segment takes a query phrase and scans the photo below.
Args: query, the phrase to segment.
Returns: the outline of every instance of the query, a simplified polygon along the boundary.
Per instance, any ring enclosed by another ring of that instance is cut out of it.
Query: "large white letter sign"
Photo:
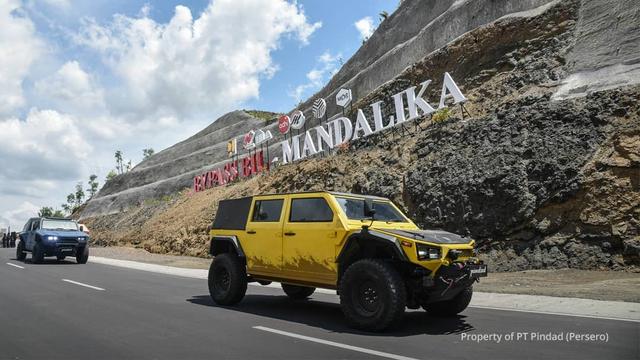
[[[310,131],[306,131],[303,146],[301,157],[305,157],[315,155],[317,152]]]
[[[355,140],[359,138],[359,132],[362,131],[363,133],[363,137],[366,137],[372,134],[372,131],[368,122],[362,110],[358,109],[357,115],[357,119],[355,124],[354,133],[352,139]]]
[[[330,124],[326,130],[325,129],[323,125],[315,127],[315,128],[317,135],[318,147],[318,151],[323,151],[323,142],[327,145],[329,149],[333,149],[334,145],[332,137],[332,129]]]
[[[331,124],[333,126],[335,142],[334,140],[334,147],[348,142],[353,134],[353,127],[350,120],[345,117],[341,117],[332,121]],[[345,133],[342,132],[342,124],[344,127]]]
[[[431,79],[421,83],[421,88],[417,96],[415,93],[415,86],[405,90],[407,97],[409,116],[408,120],[413,120],[419,117],[418,108],[419,108],[423,111],[425,115],[432,113],[436,110],[422,98],[427,87],[431,83]]]
[[[462,103],[467,101],[467,100],[462,93],[448,72],[445,72],[442,89],[439,107],[438,108],[440,109],[445,107],[445,101],[448,96],[452,96],[454,100],[454,104]],[[447,90],[450,93],[447,96]]]
[[[393,116],[390,116],[389,123],[385,126],[383,123],[383,117],[381,109],[382,100],[377,102],[371,105],[373,111],[375,130],[375,132],[379,132],[391,127],[394,126],[394,121]]]
[[[282,144],[283,156],[282,163],[285,164],[295,161],[300,160],[299,134],[291,138],[291,145],[288,141],[284,141],[280,144]]]
[[[403,96],[405,92],[406,91],[403,91],[399,93],[392,96],[394,102],[396,115],[395,119],[395,125],[400,124],[406,121],[404,109],[404,103]]]

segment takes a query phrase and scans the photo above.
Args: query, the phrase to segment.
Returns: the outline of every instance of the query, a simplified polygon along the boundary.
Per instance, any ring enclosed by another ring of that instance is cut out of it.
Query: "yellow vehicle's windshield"
[[[373,201],[375,209],[375,221],[396,222],[408,222],[407,218],[388,201]],[[340,197],[335,197],[338,203],[349,219],[354,220],[358,220],[371,219],[365,216],[364,211],[364,206],[365,200],[363,199]]]

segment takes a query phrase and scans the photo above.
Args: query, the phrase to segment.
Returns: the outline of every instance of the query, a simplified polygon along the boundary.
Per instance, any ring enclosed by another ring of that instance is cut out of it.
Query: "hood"
[[[40,229],[42,230],[38,230],[38,233],[43,236],[47,236],[68,237],[85,237],[89,236],[85,233],[77,230],[67,231],[56,230]]]
[[[411,230],[389,229],[380,229],[380,230],[400,236],[420,241],[425,241],[434,243],[449,244],[467,244],[473,239],[463,236],[441,230]]]

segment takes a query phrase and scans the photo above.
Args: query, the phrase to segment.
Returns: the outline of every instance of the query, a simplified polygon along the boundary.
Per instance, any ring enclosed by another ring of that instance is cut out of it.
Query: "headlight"
[[[416,246],[417,256],[418,260],[422,261],[423,260],[429,260],[440,259],[440,248],[432,247],[422,244],[417,243]]]
[[[58,239],[58,237],[56,236],[49,236],[48,235],[47,240],[52,241],[57,241]]]
[[[78,237],[77,240],[80,241],[84,241],[87,239],[84,237]]]

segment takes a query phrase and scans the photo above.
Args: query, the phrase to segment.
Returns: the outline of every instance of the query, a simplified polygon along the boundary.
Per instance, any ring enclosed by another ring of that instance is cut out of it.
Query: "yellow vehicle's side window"
[[[252,218],[252,222],[279,222],[281,217],[282,210],[283,204],[283,199],[275,199],[273,200],[260,200],[256,201],[254,206]]]
[[[324,198],[301,198],[299,199],[292,199],[289,222],[333,222],[333,212]]]

